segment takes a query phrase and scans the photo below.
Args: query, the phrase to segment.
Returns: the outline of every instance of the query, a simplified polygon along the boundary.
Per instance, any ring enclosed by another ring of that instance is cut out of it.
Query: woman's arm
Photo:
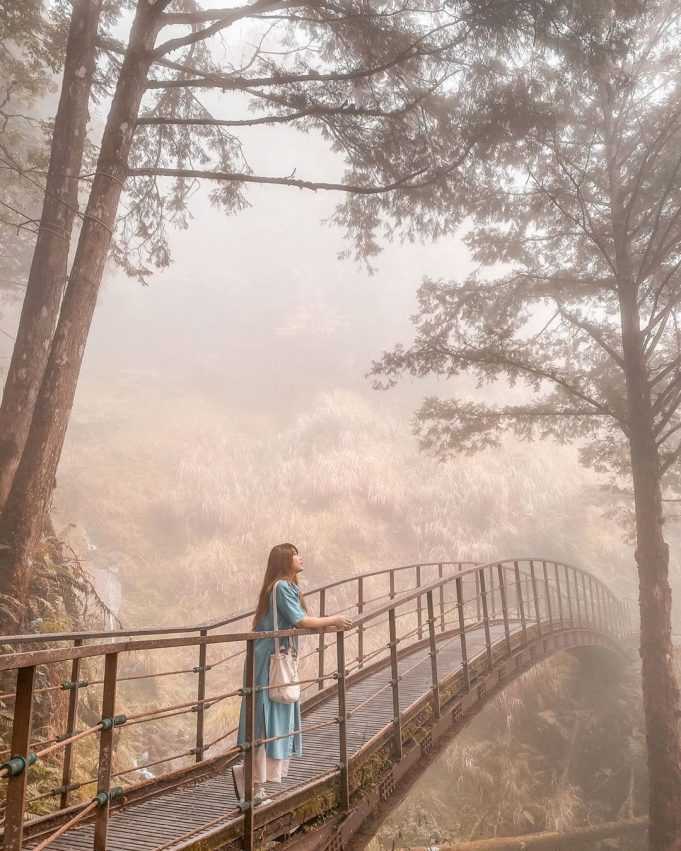
[[[333,628],[341,630],[346,630],[352,627],[352,621],[344,615],[337,615],[321,617],[307,616],[307,615],[296,623],[296,628],[322,630],[328,628]]]

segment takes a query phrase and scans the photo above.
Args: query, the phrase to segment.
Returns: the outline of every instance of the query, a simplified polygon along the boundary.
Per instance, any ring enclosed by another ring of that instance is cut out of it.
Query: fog
[[[282,498],[267,473],[281,468],[281,441],[302,459],[302,477],[319,475],[299,423],[333,409],[331,435],[355,445],[352,462],[381,475],[373,464],[377,445],[397,467],[384,474],[401,491],[413,477],[441,476],[444,491],[459,467],[463,475],[509,479],[495,485],[500,500],[485,503],[484,516],[474,517],[465,501],[457,506],[460,522],[481,531],[464,539],[404,535],[404,518],[382,525],[373,556],[376,565],[425,558],[490,558],[531,553],[580,562],[617,581],[628,595],[636,593],[627,527],[605,516],[610,500],[597,476],[576,466],[575,449],[516,445],[472,459],[436,464],[419,453],[415,439],[409,436],[412,412],[426,393],[506,399],[509,392],[500,384],[477,389],[471,381],[404,380],[391,391],[375,391],[365,374],[383,350],[411,338],[416,289],[422,278],[462,277],[473,268],[459,232],[434,242],[385,241],[371,273],[364,264],[338,256],[350,247],[338,227],[328,223],[340,194],[263,186],[249,187],[250,208],[230,217],[211,206],[205,185],[193,197],[189,229],[170,229],[171,266],[152,275],[145,287],[110,264],[95,313],[55,495],[58,529],[68,530],[81,558],[96,570],[100,591],[115,600],[122,620],[140,620],[135,588],[142,572],[179,578],[193,552],[219,537],[229,553],[227,574],[242,564],[253,592],[275,529],[282,539],[304,539],[315,553],[335,552],[336,528],[325,527],[326,540],[313,540],[308,523],[316,507],[309,500],[282,506],[282,516],[300,515],[290,529],[283,521],[250,530],[247,547],[237,521],[187,532],[170,556],[166,544],[176,519],[151,505],[170,494],[175,500],[200,445],[207,465],[213,443],[215,468],[230,467],[219,446],[251,440],[259,469],[225,469],[225,476],[244,475],[265,501]],[[249,160],[257,172],[338,180],[342,164],[318,136],[284,128],[248,131]],[[310,575],[321,580],[372,564],[372,550],[359,534],[346,536],[346,558],[333,562],[312,556]],[[191,499],[205,502],[234,500],[248,512],[248,505],[224,482],[196,479]],[[125,593],[106,589],[102,564],[128,576]],[[506,486],[525,474],[531,505],[517,504]],[[589,505],[588,525],[576,533],[567,506]],[[144,617],[166,624],[174,607],[161,605],[144,609]],[[18,304],[6,306],[2,328],[13,333]],[[362,436],[371,423],[379,430],[375,445],[362,446]],[[331,468],[323,485],[333,492],[340,472]],[[184,612],[193,615],[199,607],[185,599]],[[231,605],[212,600],[216,613]],[[210,575],[221,572],[218,556]],[[2,338],[5,356],[12,341]],[[603,565],[589,563],[601,553]],[[550,540],[550,553],[540,550]]]
[[[425,394],[505,401],[518,395],[501,384],[478,387],[466,377],[450,381],[404,379],[390,391],[376,391],[366,373],[383,351],[412,338],[417,288],[423,278],[462,278],[474,269],[460,230],[434,242],[383,241],[382,252],[367,265],[338,256],[352,247],[331,220],[339,194],[251,185],[248,209],[229,217],[210,204],[209,187],[201,186],[192,198],[189,228],[169,230],[172,263],[141,285],[110,263],[99,298],[59,472],[53,507],[54,527],[89,571],[98,593],[125,627],[201,623],[252,607],[271,545],[294,540],[305,557],[307,586],[369,570],[429,560],[489,560],[527,556],[559,560],[589,569],[625,598],[637,598],[630,507],[615,499],[604,477],[578,466],[577,446],[504,440],[499,448],[441,463],[420,451],[411,428],[414,411]],[[403,842],[421,846],[480,828],[479,794],[493,800],[498,772],[506,772],[525,800],[547,791],[544,809],[556,808],[547,823],[566,825],[618,817],[619,797],[630,788],[630,812],[643,806],[645,785],[637,670],[633,669],[603,695],[599,670],[576,692],[581,670],[573,657],[560,659],[535,675],[543,682],[525,702],[522,680],[494,703],[460,742],[447,749],[373,841],[376,850]],[[257,173],[340,181],[344,165],[317,134],[272,127],[244,131],[250,164]],[[0,368],[4,374],[21,305],[6,300],[1,313]],[[596,776],[589,752],[605,728],[612,732],[606,778]],[[465,815],[453,817],[447,793],[462,776],[470,782]],[[539,762],[569,765],[575,756],[574,783],[546,779]],[[670,521],[665,530],[672,549],[672,580],[679,591],[679,527]],[[594,707],[594,718],[574,756],[570,738]],[[616,744],[627,729],[631,735],[621,753]],[[100,105],[92,125],[101,128],[104,112]],[[513,830],[500,816],[494,830]],[[614,789],[597,796],[615,773]],[[522,777],[523,759],[536,768]],[[218,112],[225,106],[214,96],[210,105]]]
[[[190,229],[172,232],[173,267],[154,276],[146,288],[112,270],[100,300],[83,373],[86,383],[128,370],[151,372],[159,383],[181,386],[187,381],[213,398],[282,415],[309,401],[314,393],[341,386],[367,395],[371,385],[364,379],[373,358],[410,333],[409,316],[416,310],[415,290],[423,275],[452,276],[469,270],[466,250],[455,237],[433,244],[388,244],[376,262],[373,276],[361,264],[336,256],[348,246],[338,228],[324,222],[332,215],[339,193],[312,193],[280,187],[254,187],[249,190],[250,209],[229,218],[210,206],[205,188],[193,199]],[[328,176],[334,163],[319,140],[278,129],[276,146],[288,154],[283,160],[263,165],[264,173],[289,173],[296,167],[307,174]],[[375,403],[408,406],[424,388],[397,390]]]

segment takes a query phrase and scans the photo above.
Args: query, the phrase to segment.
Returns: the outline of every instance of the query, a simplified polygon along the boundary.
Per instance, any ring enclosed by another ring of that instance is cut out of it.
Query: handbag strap
[[[276,633],[279,630],[278,623],[277,599],[276,598],[278,585],[280,581],[277,581],[273,586],[271,594],[271,600],[273,624],[273,629]],[[280,652],[280,639],[276,637],[274,638],[275,652],[278,656]]]

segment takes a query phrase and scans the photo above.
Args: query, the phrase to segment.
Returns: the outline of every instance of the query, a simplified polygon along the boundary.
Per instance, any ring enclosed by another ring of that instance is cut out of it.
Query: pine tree
[[[426,398],[417,415],[417,431],[425,448],[443,457],[499,444],[500,436],[508,429],[527,439],[547,437],[580,442],[583,462],[633,481],[640,600],[642,672],[650,781],[650,848],[667,851],[681,835],[681,702],[672,660],[669,552],[663,533],[662,490],[676,484],[681,453],[681,315],[681,11],[676,3],[596,2],[570,8],[537,38],[533,50],[506,61],[507,90],[497,90],[490,111],[515,108],[508,125],[509,142],[498,146],[481,166],[478,189],[470,205],[472,225],[465,239],[480,269],[466,279],[422,283],[414,343],[385,354],[373,369],[379,381],[394,382],[400,374],[452,376],[473,374],[481,387],[499,381],[519,389],[515,403],[500,406],[478,400]]]

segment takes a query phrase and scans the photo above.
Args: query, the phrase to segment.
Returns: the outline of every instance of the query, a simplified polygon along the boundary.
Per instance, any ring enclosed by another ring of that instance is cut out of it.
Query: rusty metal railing
[[[14,701],[11,748],[0,771],[7,779],[4,851],[20,851],[25,829],[40,840],[39,849],[46,848],[82,821],[94,821],[93,851],[105,851],[110,817],[126,796],[131,800],[146,785],[122,779],[145,768],[166,766],[177,760],[203,762],[209,749],[222,745],[221,758],[244,754],[246,794],[243,824],[244,848],[254,848],[253,776],[256,748],[274,739],[255,738],[255,710],[258,687],[254,681],[254,644],[259,638],[318,635],[311,630],[281,630],[277,633],[219,632],[222,627],[250,620],[252,611],[196,627],[109,633],[84,633],[10,637],[22,649],[0,656],[0,672],[16,670],[16,690],[3,696]],[[386,691],[392,692],[391,740],[394,762],[403,759],[400,681],[412,668],[399,672],[399,661],[414,648],[428,647],[431,673],[429,699],[435,718],[440,714],[441,673],[438,668],[438,655],[447,644],[458,643],[465,687],[470,689],[472,667],[481,664],[491,671],[496,656],[491,630],[503,629],[502,649],[509,657],[515,652],[512,637],[527,645],[530,629],[535,637],[563,630],[588,630],[620,639],[628,632],[631,612],[594,575],[573,566],[540,559],[513,559],[481,565],[459,562],[409,565],[338,580],[306,594],[309,607],[323,615],[344,611],[357,613],[351,631],[320,631],[314,650],[301,654],[300,684],[310,696],[326,691],[338,701],[338,715],[323,726],[338,727],[340,808],[348,809],[351,793],[350,768],[355,755],[348,753],[348,722]],[[142,724],[185,718],[195,713],[193,748],[131,767],[114,769],[114,736]],[[60,687],[69,694],[65,732],[38,744],[32,741],[32,715],[36,698],[59,693],[53,686],[35,688],[36,669],[69,666],[70,678]],[[117,714],[119,685],[196,674],[195,696],[167,705],[139,708]],[[118,676],[119,660],[140,658],[140,654],[171,654],[184,651],[197,654],[197,666]],[[206,742],[206,714],[216,706],[245,701],[246,744],[236,744],[234,726]],[[34,764],[62,758],[61,786],[27,801],[27,780]],[[347,690],[354,679],[382,666],[390,668],[390,681],[353,706]],[[74,781],[74,768],[80,742],[99,737],[97,775]],[[48,797],[58,800],[59,824],[46,832],[40,820],[25,822],[27,804]],[[98,721],[78,730],[80,693],[95,686],[102,688]],[[485,648],[478,654],[471,652],[468,636],[482,630]],[[222,671],[222,689],[208,694],[209,671]],[[103,676],[83,679],[83,666],[103,662]],[[184,765],[164,777],[190,778],[191,767]],[[79,803],[69,807],[70,794],[94,787]],[[238,667],[243,659],[244,680]],[[211,662],[212,651],[220,656]]]

